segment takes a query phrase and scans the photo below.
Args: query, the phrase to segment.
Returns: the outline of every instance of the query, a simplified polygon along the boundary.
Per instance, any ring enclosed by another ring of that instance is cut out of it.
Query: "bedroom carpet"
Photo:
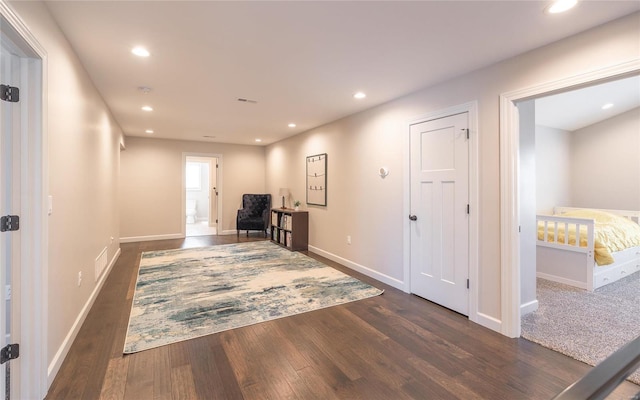
[[[604,359],[626,343],[640,335],[640,271],[627,277],[591,292],[539,278],[537,282],[538,310],[522,317],[522,337],[591,365],[595,365]],[[636,371],[627,379],[640,385],[640,371]]]
[[[124,349],[125,354],[136,352],[231,329],[380,295],[383,291],[364,283],[301,253],[290,251],[267,241],[214,246],[202,248],[147,252],[142,254]]]

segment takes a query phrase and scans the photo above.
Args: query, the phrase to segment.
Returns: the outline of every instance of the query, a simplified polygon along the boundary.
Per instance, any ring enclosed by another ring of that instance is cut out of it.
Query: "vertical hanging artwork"
[[[306,157],[306,170],[307,176],[306,180],[307,204],[313,205],[326,206],[327,204],[327,153],[315,155]]]

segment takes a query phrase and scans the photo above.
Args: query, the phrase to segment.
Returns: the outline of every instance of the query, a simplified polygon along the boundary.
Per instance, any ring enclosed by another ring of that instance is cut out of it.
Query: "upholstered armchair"
[[[246,230],[248,235],[250,230],[257,230],[264,231],[265,237],[267,236],[267,231],[269,224],[269,216],[271,205],[271,194],[244,194],[242,197],[242,209],[239,209],[237,213],[237,222],[236,224],[238,237],[241,230]]]

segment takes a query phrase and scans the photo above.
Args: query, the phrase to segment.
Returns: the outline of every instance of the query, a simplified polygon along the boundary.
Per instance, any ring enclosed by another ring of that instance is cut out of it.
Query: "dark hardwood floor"
[[[122,354],[140,255],[144,251],[263,240],[261,235],[249,237],[232,235],[199,237],[176,240],[121,244],[122,253],[107,279],[49,391],[47,399],[391,399],[549,399],[588,371],[591,367],[523,339],[510,339],[471,322],[467,318],[415,296],[409,295],[312,253],[307,254],[386,291],[381,296],[182,342],[126,356]],[[625,382],[611,398],[627,399],[640,390],[638,386]]]

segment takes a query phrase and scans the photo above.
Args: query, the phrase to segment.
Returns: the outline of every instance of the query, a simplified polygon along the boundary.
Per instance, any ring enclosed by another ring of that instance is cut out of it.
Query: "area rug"
[[[362,282],[301,253],[290,251],[268,241],[213,246],[201,248],[146,252],[142,254],[124,349],[125,354],[136,352],[223,331],[380,295],[383,291]]]
[[[539,304],[538,310],[522,317],[522,337],[590,365],[596,365],[625,344],[640,335],[640,271],[627,277],[591,292],[543,279],[537,279],[537,293]],[[640,385],[640,371],[636,371],[627,379]]]

